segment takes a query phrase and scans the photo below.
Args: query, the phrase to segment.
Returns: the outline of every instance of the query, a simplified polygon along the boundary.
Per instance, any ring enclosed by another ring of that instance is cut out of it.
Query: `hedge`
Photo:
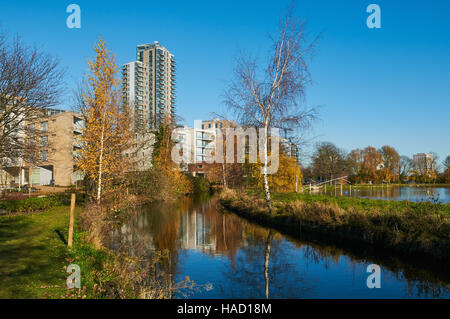
[[[55,195],[50,195],[43,197],[33,197],[23,200],[0,200],[0,211],[8,213],[24,212],[25,213],[41,211],[46,210],[52,207],[60,205],[69,205],[71,199],[69,194],[59,194]],[[85,201],[86,197],[85,194],[77,194],[77,203],[81,203]]]

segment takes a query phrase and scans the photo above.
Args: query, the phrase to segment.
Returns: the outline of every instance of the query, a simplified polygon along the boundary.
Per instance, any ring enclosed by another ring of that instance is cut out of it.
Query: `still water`
[[[161,267],[173,275],[173,285],[188,277],[196,283],[197,289],[175,293],[174,298],[271,298],[450,298],[450,270],[437,266],[432,270],[427,262],[401,260],[394,256],[371,252],[367,249],[345,248],[323,243],[311,238],[293,239],[270,229],[253,224],[231,213],[219,211],[217,197],[204,197],[194,200],[187,198],[171,205],[161,204],[145,208],[115,234],[127,240],[131,247],[143,246],[150,250],[165,250],[169,252],[169,260]],[[370,274],[366,272],[367,266],[375,263],[381,266],[381,288],[369,289],[366,284],[367,278]]]
[[[353,187],[351,191],[346,187],[342,192],[342,196],[347,196],[364,198],[388,200],[421,202],[422,201],[433,201],[443,203],[450,203],[450,187],[413,187],[407,186],[403,187],[393,186],[386,187],[388,186],[381,187],[377,185],[372,187],[368,186],[358,188]],[[338,184],[335,191],[334,187],[331,191],[329,187],[326,194],[340,196],[341,194],[340,188]],[[323,186],[322,188],[315,193],[325,193]]]

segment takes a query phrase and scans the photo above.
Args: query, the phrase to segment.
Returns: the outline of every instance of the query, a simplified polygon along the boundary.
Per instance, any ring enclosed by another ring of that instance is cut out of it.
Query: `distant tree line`
[[[329,142],[321,142],[316,145],[310,166],[303,168],[303,174],[306,182],[311,180],[320,181],[324,181],[343,176],[347,176],[351,183],[406,183],[410,182],[421,183],[450,183],[450,155],[443,162],[443,170],[441,170],[442,166],[438,163],[439,158],[437,154],[433,153],[433,161],[426,163],[414,163],[412,159],[407,156],[401,156],[393,146],[385,145],[378,149],[372,146],[368,146],[363,149],[358,148],[350,151],[349,153]]]

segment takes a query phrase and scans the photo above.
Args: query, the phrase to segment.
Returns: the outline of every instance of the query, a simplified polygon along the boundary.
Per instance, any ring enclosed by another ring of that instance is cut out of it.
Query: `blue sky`
[[[307,89],[306,102],[312,106],[320,106],[320,120],[314,127],[315,141],[330,141],[348,151],[357,147],[391,145],[402,154],[410,156],[416,152],[437,151],[442,161],[450,152],[450,9],[450,1],[351,0],[343,1],[322,0],[308,1],[295,1],[297,14],[308,22],[308,31],[313,35],[323,32],[316,55],[311,66],[313,85]],[[3,1],[0,13],[0,26],[11,34],[19,34],[28,44],[33,44],[59,57],[62,65],[68,69],[67,82],[69,91],[86,71],[86,58],[93,55],[92,47],[100,35],[117,56],[120,64],[134,61],[136,44],[158,41],[175,55],[177,60],[177,111],[191,127],[195,119],[208,119],[211,112],[224,112],[221,95],[231,76],[236,54],[242,50],[263,58],[269,49],[267,35],[276,31],[278,19],[291,1],[213,1],[105,1],[60,0],[56,1]],[[77,30],[66,28],[66,7],[72,3],[79,4],[82,12],[82,28]],[[368,15],[366,8],[371,2],[381,6],[381,29],[368,29],[365,22]]]

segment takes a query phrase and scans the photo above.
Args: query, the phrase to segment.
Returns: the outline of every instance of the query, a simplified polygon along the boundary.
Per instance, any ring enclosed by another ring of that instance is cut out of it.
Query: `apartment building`
[[[414,170],[418,171],[433,170],[435,169],[434,164],[434,158],[433,154],[429,153],[418,153],[413,155],[413,164]]]
[[[293,142],[288,139],[284,138],[280,138],[280,142],[282,149],[288,157],[290,157],[298,160],[299,156],[299,149],[297,144]]]
[[[74,184],[78,181],[83,179],[83,175],[74,168],[74,158],[78,149],[80,149],[76,136],[81,135],[84,122],[79,114],[62,110],[51,109],[41,111],[37,111],[34,116],[26,121],[26,138],[30,139],[34,146],[32,151],[28,154],[27,159],[20,159],[14,166],[10,166],[4,169],[11,177],[11,181],[20,186],[29,184],[33,186],[48,185],[68,186]]]
[[[141,61],[134,61],[123,66],[122,71],[122,81],[123,99],[124,105],[128,105],[134,120],[134,128],[141,130],[148,128],[150,124],[149,93],[149,82],[147,77],[148,73],[147,67]]]
[[[183,170],[187,170],[196,175],[206,175],[209,165],[205,164],[212,161],[212,157],[216,149],[216,137],[220,129],[236,127],[236,124],[230,121],[215,119],[207,121],[195,121],[194,128],[192,128],[185,126],[179,126],[175,141],[179,143],[183,153],[186,154],[186,161],[185,159],[179,167]],[[222,134],[226,134],[224,130]]]
[[[154,43],[138,45],[136,49],[137,60],[124,65],[122,69],[123,85],[123,98],[125,103],[130,106],[135,116],[137,126],[143,128],[154,130],[158,128],[166,116],[174,117],[175,113],[176,91],[176,63],[174,55],[156,41]]]

